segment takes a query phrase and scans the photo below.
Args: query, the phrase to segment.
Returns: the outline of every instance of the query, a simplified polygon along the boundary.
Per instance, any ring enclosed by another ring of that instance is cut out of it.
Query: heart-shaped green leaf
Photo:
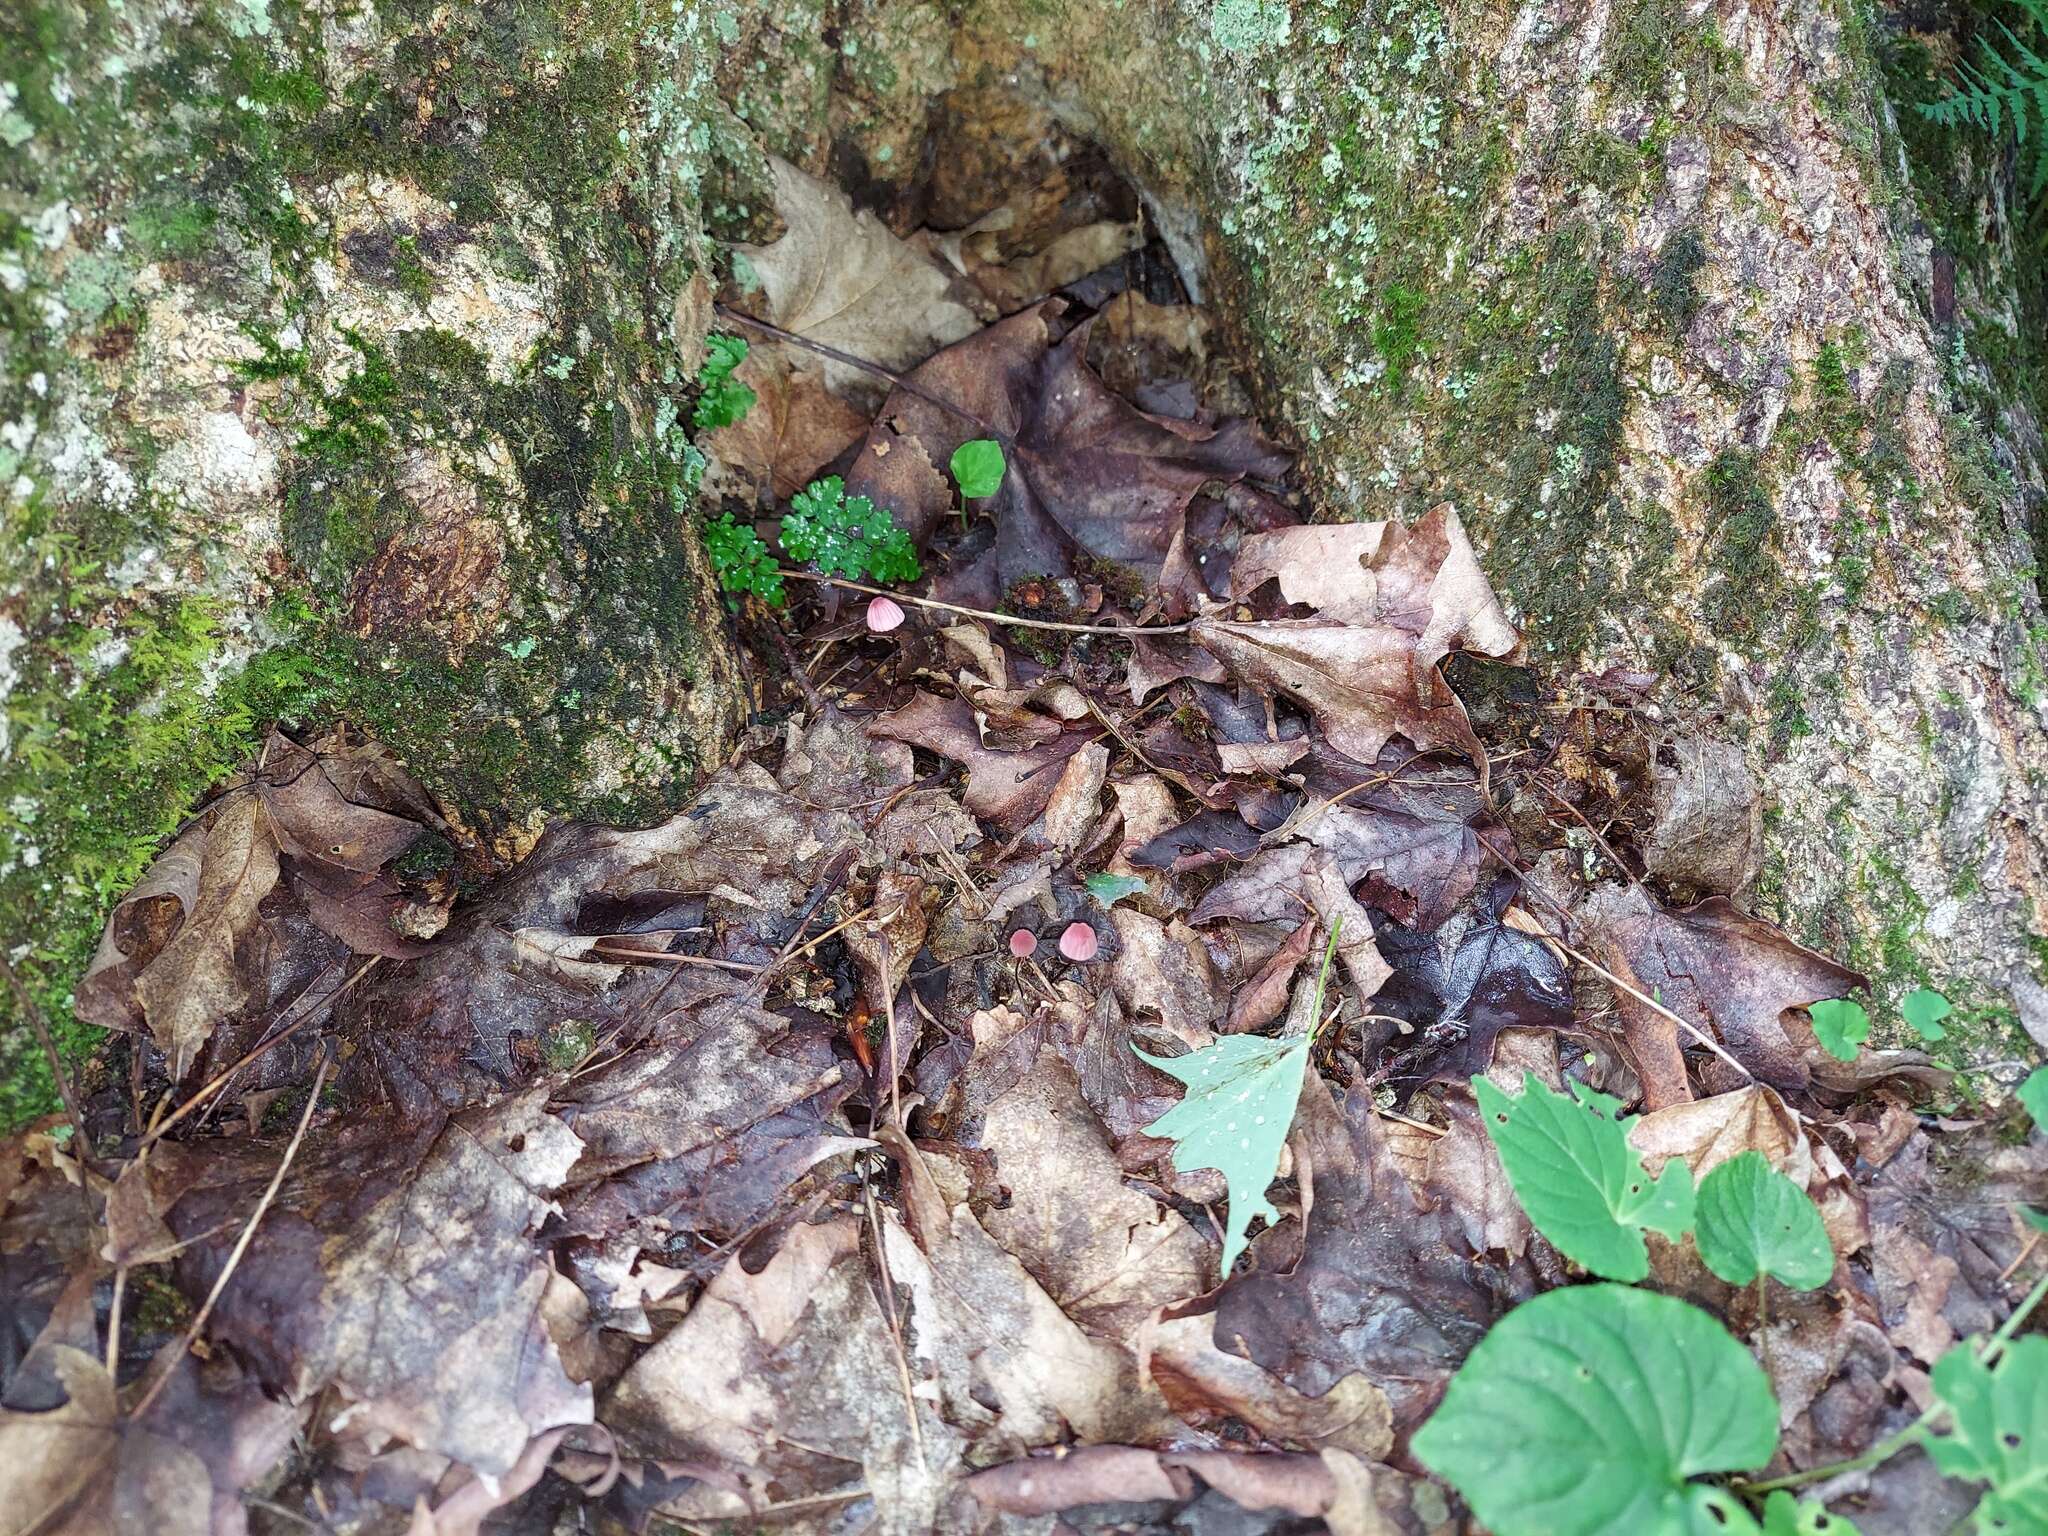
[[[1952,1005],[1945,996],[1928,988],[1919,988],[1907,994],[1901,1001],[1901,1013],[1907,1023],[1924,1041],[1937,1042],[1945,1038],[1947,1032],[1941,1021],[1953,1011]]]
[[[1175,1058],[1158,1058],[1138,1049],[1139,1057],[1188,1085],[1183,1101],[1145,1128],[1148,1134],[1174,1140],[1174,1166],[1182,1172],[1213,1167],[1226,1175],[1228,1201],[1221,1272],[1227,1278],[1246,1244],[1246,1233],[1254,1215],[1275,1221],[1277,1213],[1266,1199],[1298,1101],[1311,1037],[1306,1033],[1286,1039],[1227,1034],[1208,1047]]]
[[[1729,1284],[1748,1285],[1761,1270],[1795,1289],[1812,1290],[1826,1284],[1834,1270],[1834,1256],[1819,1211],[1809,1197],[1791,1179],[1773,1169],[1761,1152],[1750,1150],[1719,1164],[1699,1182],[1696,1201],[1695,1236],[1702,1257],[1710,1271]]]
[[[1005,472],[1005,458],[1000,444],[991,438],[964,442],[950,457],[950,470],[962,496],[970,499],[991,496],[999,489]]]
[[[1850,999],[1833,999],[1810,1004],[1809,1011],[1816,1038],[1830,1054],[1843,1061],[1854,1061],[1861,1043],[1870,1035],[1870,1020],[1861,1005]]]
[[[1982,1536],[2011,1536],[2048,1531],[2048,1336],[2027,1335],[2008,1346],[1995,1365],[1987,1366],[1972,1342],[1959,1343],[1938,1361],[1931,1376],[1935,1393],[1949,1409],[1950,1432],[1928,1438],[1927,1449],[1938,1468],[1947,1476],[1990,1484],[1974,1513],[1975,1530]]]
[[[1648,1275],[1648,1254],[1640,1229],[1655,1230],[1676,1241],[1692,1224],[1694,1195],[1689,1169],[1682,1159],[1672,1158],[1654,1182],[1648,1176],[1626,1136],[1633,1117],[1617,1119],[1618,1101],[1573,1082],[1574,1099],[1550,1091],[1532,1074],[1525,1074],[1523,1093],[1510,1097],[1482,1075],[1471,1079],[1485,1123],[1520,1201],[1536,1227],[1560,1252],[1590,1272],[1608,1279],[1635,1281]]]
[[[1728,1495],[1688,1483],[1695,1475],[1761,1468],[1777,1448],[1777,1408],[1764,1373],[1750,1354],[1707,1313],[1676,1299],[1614,1285],[1598,1284],[1554,1290],[1514,1310],[1488,1333],[1459,1370],[1438,1410],[1412,1440],[1414,1455],[1457,1489],[1496,1536],[1720,1536],[1728,1530]]]

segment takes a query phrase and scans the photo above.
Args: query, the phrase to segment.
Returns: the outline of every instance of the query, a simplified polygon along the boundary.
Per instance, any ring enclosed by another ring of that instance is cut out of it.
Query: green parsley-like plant
[[[700,392],[693,414],[693,423],[700,430],[710,430],[735,424],[742,419],[757,401],[756,392],[731,376],[748,354],[749,344],[741,338],[714,334],[706,338],[707,356],[696,377]]]
[[[751,526],[737,523],[728,512],[704,524],[704,543],[720,588],[733,598],[751,593],[772,607],[779,607],[784,599],[783,575],[767,545]]]
[[[866,495],[846,496],[842,478],[835,476],[812,482],[793,499],[791,510],[783,520],[779,537],[783,549],[795,560],[809,563],[825,574],[882,581],[912,581],[923,574],[913,543],[886,508],[878,507]]]

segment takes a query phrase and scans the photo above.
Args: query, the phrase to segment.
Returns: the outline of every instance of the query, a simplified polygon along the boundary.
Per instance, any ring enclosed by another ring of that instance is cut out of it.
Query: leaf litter
[[[1556,1499],[1559,1531],[1752,1518],[1714,1474],[1782,1479],[1859,1454],[1954,1399],[1942,1439],[1819,1488],[1867,1536],[1943,1528],[1972,1514],[2035,1518],[1999,1403],[2039,1376],[2037,1338],[1976,1355],[2047,1266],[2048,1144],[2018,1109],[1989,1110],[1918,1052],[1870,1050],[1838,1026],[1867,980],[1779,931],[1753,905],[1762,809],[1748,769],[1591,680],[1537,678],[1450,505],[1415,519],[1323,524],[1129,202],[1080,159],[1029,161],[1024,191],[974,180],[1022,164],[984,145],[935,169],[922,230],[777,162],[778,237],[745,252],[757,286],[727,291],[731,396],[755,404],[704,435],[707,495],[760,529],[832,473],[905,530],[928,579],[885,592],[813,579],[785,615],[742,608],[742,633],[788,630],[742,751],[668,821],[635,830],[556,822],[515,860],[453,822],[374,742],[274,735],[116,904],[76,1008],[115,1034],[80,1086],[81,1127],[53,1119],[0,1143],[0,1532],[382,1530],[1184,1531],[1513,1532]],[[1717,1351],[1734,1363],[1662,1426],[1619,1420],[1540,1341],[1549,1329],[1654,1395]],[[1760,1530],[1823,1530],[1820,1504],[1771,1487]],[[1950,1005],[1923,988],[1906,1019],[1931,1041]],[[1548,1441],[1536,1429],[1561,1400],[1593,1427]],[[1495,701],[1469,711],[1453,673]]]

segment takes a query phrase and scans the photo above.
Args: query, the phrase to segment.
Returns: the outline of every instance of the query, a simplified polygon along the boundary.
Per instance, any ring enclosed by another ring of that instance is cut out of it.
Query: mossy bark
[[[514,854],[548,813],[645,820],[671,809],[726,748],[746,705],[725,615],[692,529],[698,457],[679,418],[701,346],[706,249],[699,194],[728,141],[709,78],[730,14],[623,3],[172,1],[25,0],[0,9],[6,156],[0,170],[0,675],[7,707],[0,733],[0,933],[57,1018],[105,911],[210,784],[250,753],[266,726],[350,718],[403,754],[481,851]],[[0,1121],[48,1094],[39,1063],[11,1033],[0,1068]]]
[[[1960,999],[1984,1049],[2016,1022],[2048,1041],[2048,627],[2042,620],[2040,378],[2044,275],[2018,259],[2007,145],[1931,126],[1919,113],[1957,44],[1845,0],[1642,0],[1319,4],[1312,0],[1066,0],[977,6],[963,31],[922,7],[867,0],[835,15],[840,56],[825,110],[802,117],[803,102],[741,104],[760,136],[881,202],[915,176],[937,92],[1018,85],[1116,153],[1190,276],[1258,359],[1268,411],[1294,429],[1325,506],[1350,515],[1413,515],[1445,495],[1456,500],[1553,678],[1617,667],[1657,675],[1673,723],[1740,741],[1767,788],[1771,860],[1761,903],[1809,942],[1874,974],[1882,1003],[1924,983]],[[781,58],[806,14],[765,12],[757,52]]]

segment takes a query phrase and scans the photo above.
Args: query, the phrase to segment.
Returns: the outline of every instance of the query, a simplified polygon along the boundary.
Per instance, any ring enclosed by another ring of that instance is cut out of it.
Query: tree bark
[[[697,185],[718,159],[709,71],[718,14],[587,4],[135,0],[26,0],[0,8],[0,499],[0,817],[11,835],[0,865],[4,940],[58,1014],[106,909],[213,781],[251,754],[266,722],[354,721],[405,757],[478,847],[515,855],[549,813],[646,820],[671,809],[725,752],[747,704],[726,616],[691,528],[697,457],[676,408],[698,363],[707,295]],[[21,1075],[1,1063],[0,1119],[30,1100],[8,1098]]]

